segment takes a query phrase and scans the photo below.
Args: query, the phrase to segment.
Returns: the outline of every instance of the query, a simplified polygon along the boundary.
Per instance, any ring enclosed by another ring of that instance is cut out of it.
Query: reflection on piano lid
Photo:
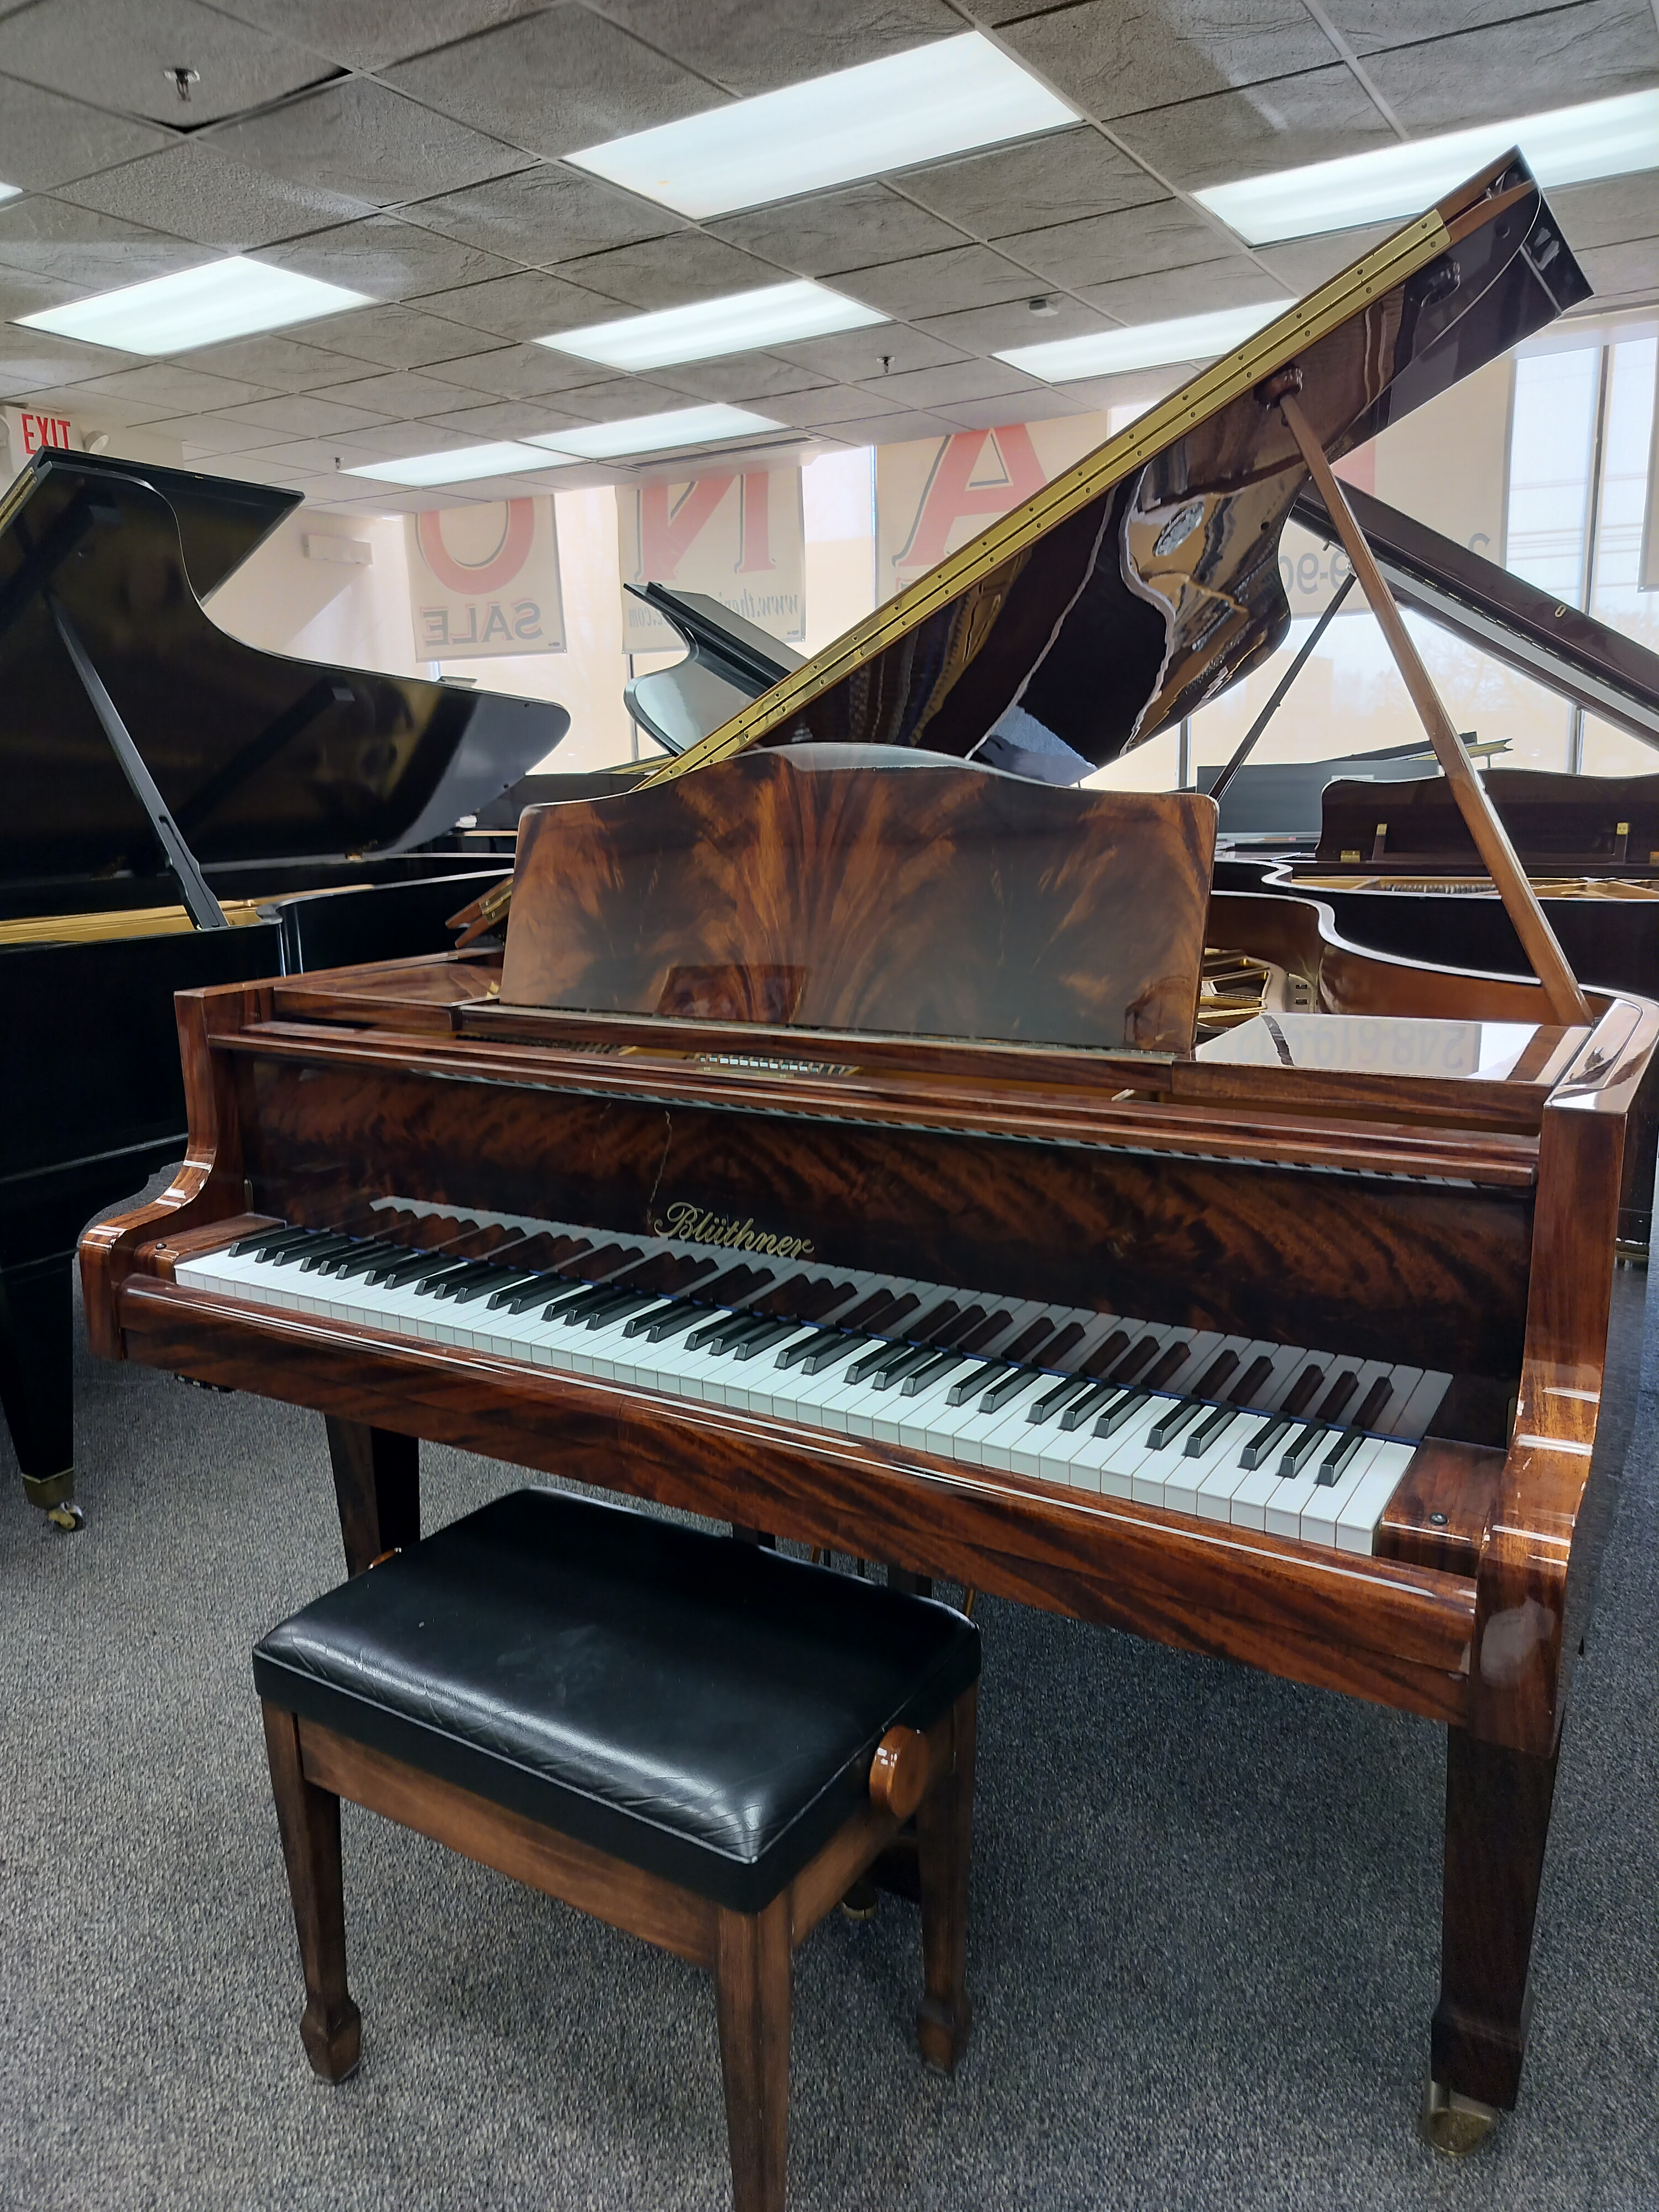
[[[837,740],[915,746],[1051,776],[1069,753],[1073,779],[1145,742],[1255,667],[1277,647],[1290,621],[1279,564],[1279,538],[1310,471],[1269,381],[1294,363],[1311,434],[1335,459],[1589,295],[1521,156],[1501,160],[1211,367],[656,772],[670,778],[752,744]]]
[[[296,504],[289,493],[51,448],[33,455],[0,506],[0,748],[3,748],[6,805],[0,819],[0,883],[154,872],[158,848],[174,863],[94,693],[101,686],[178,837],[200,866],[410,849],[447,831],[556,745],[569,725],[562,708],[436,681],[320,665],[254,648],[219,630],[200,603]]]

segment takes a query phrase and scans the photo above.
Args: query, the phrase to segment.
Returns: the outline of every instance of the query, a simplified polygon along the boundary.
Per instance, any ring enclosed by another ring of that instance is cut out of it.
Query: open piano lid
[[[656,773],[667,780],[757,743],[858,742],[921,748],[1066,782],[1140,744],[1242,678],[1277,647],[1291,620],[1279,571],[1279,537],[1309,474],[1279,409],[1259,396],[1264,382],[1293,362],[1302,370],[1301,407],[1327,453],[1336,459],[1589,296],[1589,290],[1519,153],[1507,155],[1208,368]]]
[[[203,865],[395,851],[441,834],[556,746],[569,725],[562,708],[414,678],[337,668],[257,650],[218,629],[199,602],[246,558],[296,502],[288,492],[50,448],[33,455],[0,507],[0,881],[83,877],[156,866],[155,834],[104,734],[54,624],[46,595],[55,592],[190,848]]]

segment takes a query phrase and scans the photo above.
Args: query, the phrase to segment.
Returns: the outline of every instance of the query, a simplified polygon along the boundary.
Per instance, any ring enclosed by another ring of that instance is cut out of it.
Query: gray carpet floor
[[[797,1959],[790,2167],[793,2206],[807,2208],[1508,2207],[1659,2206],[1659,1835],[1654,1819],[1659,1616],[1659,1381],[1650,1342],[1636,1440],[1565,1746],[1535,1959],[1532,2041],[1519,2108],[1475,2160],[1440,2162],[1413,2136],[1437,1972],[1443,1744],[1430,1725],[1006,1605],[987,1603],[971,1948],[975,2039],[955,2081],[922,2071],[910,2035],[920,1974],[915,1913],[891,1899],[867,1926],[833,1916]],[[320,1418],[245,1397],[218,1396],[82,1355],[77,1422],[85,1531],[64,1539],[24,1506],[0,1437],[0,2197],[10,2208],[644,2208],[703,2212],[728,2203],[712,1990],[696,1972],[348,1807],[345,1875],[353,1985],[365,2020],[362,2071],[338,2090],[313,2081],[296,2034],[301,1989],[247,1658],[254,1638],[341,1573]],[[512,1469],[434,1449],[425,1457],[428,1527],[519,1480]]]

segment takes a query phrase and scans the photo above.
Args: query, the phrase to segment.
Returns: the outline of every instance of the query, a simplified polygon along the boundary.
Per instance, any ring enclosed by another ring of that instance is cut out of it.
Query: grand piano
[[[1631,1418],[1613,1249],[1632,1106],[1659,1045],[1659,1008],[1573,977],[1431,691],[1421,702],[1437,756],[1474,815],[1535,976],[1477,975],[1353,947],[1315,898],[1212,890],[1216,808],[1206,796],[1073,789],[1040,766],[1109,760],[1252,665],[1285,629],[1276,537],[1310,477],[1340,505],[1328,460],[1584,296],[1584,285],[1525,166],[1514,155],[1473,179],[622,797],[532,809],[520,828],[511,902],[489,901],[471,946],[440,959],[186,992],[179,1003],[191,1152],[165,1195],[87,1231],[81,1262],[95,1349],[324,1413],[349,1568],[418,1535],[422,1437],[876,1561],[913,1583],[936,1576],[1398,1708],[1444,1725],[1448,1765],[1442,1960],[1422,2125],[1442,2149],[1472,2148],[1520,2090],[1532,1940],[1562,1726]],[[1248,1005],[1214,989],[1218,953],[1257,983]]]
[[[0,503],[0,1013],[8,1044],[0,1073],[0,1399],[30,1501],[73,1527],[72,1262],[82,1224],[184,1152],[185,1118],[172,1003],[176,989],[352,961],[434,951],[451,942],[446,919],[500,873],[446,833],[558,743],[569,724],[562,708],[453,685],[336,668],[254,650],[217,629],[201,605],[298,502],[292,492],[52,448],[35,454]]]

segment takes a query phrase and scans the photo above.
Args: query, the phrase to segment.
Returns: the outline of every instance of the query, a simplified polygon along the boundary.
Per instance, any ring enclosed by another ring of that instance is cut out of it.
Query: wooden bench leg
[[[294,1715],[266,1703],[263,1710],[270,1775],[307,1996],[301,2023],[301,2039],[314,2072],[336,2083],[356,2071],[361,2052],[361,2015],[347,1988],[343,1894],[339,1798],[306,1779],[301,1763],[297,1723]]]
[[[717,1914],[715,1972],[720,2052],[729,2135],[734,2212],[784,2212],[791,2005],[791,1956],[789,1901],[787,1890],[761,1913],[751,1916],[721,1908]]]
[[[976,1686],[958,1699],[952,1716],[953,1756],[950,1772],[929,1790],[915,1813],[923,1947],[925,1992],[917,2022],[919,2043],[926,2063],[950,2073],[966,2048],[972,2014],[965,1987],[968,1911],[976,1719]]]

